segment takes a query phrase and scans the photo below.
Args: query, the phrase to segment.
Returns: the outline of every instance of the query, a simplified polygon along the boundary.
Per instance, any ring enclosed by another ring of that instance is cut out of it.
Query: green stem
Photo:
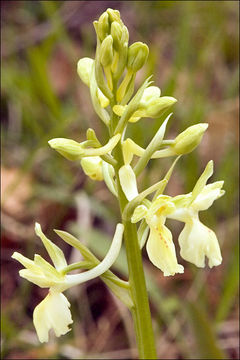
[[[129,273],[129,283],[131,295],[133,303],[133,307],[130,309],[132,314],[136,338],[140,359],[157,359],[151,316],[145,279],[143,267],[141,251],[138,240],[136,225],[131,223],[128,219],[123,219],[123,212],[128,202],[122,190],[118,174],[120,167],[124,165],[123,155],[122,153],[121,142],[119,142],[114,150],[114,157],[117,162],[115,169],[117,190],[122,220],[124,227],[124,239],[126,250]],[[119,118],[112,110],[110,121],[110,136],[112,136],[119,126],[123,130],[119,124]],[[113,81],[113,93],[114,95],[110,102],[111,109],[117,103],[116,99],[117,81]]]
[[[134,306],[132,310],[132,315],[133,317],[137,343],[139,351],[139,359],[157,359],[155,344],[150,311],[143,266],[140,247],[138,241],[136,225],[131,223],[129,220],[122,219],[124,226],[124,237],[126,249],[129,272],[129,282]],[[120,208],[122,214],[128,202],[121,188],[117,168],[116,171],[116,176]],[[122,153],[120,144],[118,144],[115,153],[119,168],[123,165]]]

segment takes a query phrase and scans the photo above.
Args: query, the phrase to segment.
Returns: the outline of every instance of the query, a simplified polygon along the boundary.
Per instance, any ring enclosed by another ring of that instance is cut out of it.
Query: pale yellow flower
[[[146,247],[149,258],[154,265],[163,271],[164,276],[168,276],[173,275],[176,273],[183,273],[184,269],[182,265],[178,264],[176,256],[175,246],[172,240],[172,235],[169,229],[165,225],[166,218],[168,214],[174,211],[174,206],[171,201],[171,197],[160,195],[156,200],[152,202],[149,208],[148,208],[143,205],[138,206],[135,210],[132,217],[131,222],[137,222],[144,218],[149,226],[150,230],[150,233],[148,238]]]
[[[140,118],[145,117],[150,117],[155,118],[160,117],[162,113],[173,105],[177,100],[172,97],[160,97],[161,92],[159,88],[155,86],[150,86],[144,90],[143,95],[139,104],[138,110],[136,110],[129,120],[129,122],[137,122]],[[113,108],[114,113],[118,115],[118,116],[122,116],[125,110],[128,105],[115,105]]]
[[[94,278],[106,272],[116,259],[119,253],[122,241],[122,237],[124,228],[122,224],[117,225],[111,246],[106,256],[103,261],[93,268],[80,274],[66,275],[63,270],[68,265],[61,249],[58,247],[44,235],[39,224],[36,223],[35,228],[36,233],[41,239],[54,265],[54,267],[38,255],[35,256],[33,261],[16,252],[11,256],[20,262],[26,268],[19,271],[20,276],[43,288],[49,288],[49,293],[45,298],[35,309],[33,315],[33,322],[40,342],[46,342],[49,338],[49,330],[53,329],[57,337],[65,334],[70,330],[69,325],[73,322],[70,310],[70,304],[62,292],[69,288]]]
[[[221,197],[225,193],[221,189],[223,185],[223,181],[219,181],[208,185],[205,184],[213,172],[213,163],[211,160],[207,165],[203,174],[199,179],[191,193],[184,195],[177,196],[171,200],[175,203],[176,210],[167,216],[169,217],[186,223],[179,237],[180,251],[182,258],[194,264],[199,267],[205,267],[205,257],[209,258],[209,267],[217,266],[221,264],[222,260],[221,252],[217,238],[214,232],[199,221],[198,212],[209,208],[215,200]]]

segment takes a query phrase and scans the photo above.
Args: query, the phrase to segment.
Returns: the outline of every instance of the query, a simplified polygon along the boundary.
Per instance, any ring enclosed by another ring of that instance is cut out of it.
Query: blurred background
[[[106,254],[119,214],[117,203],[102,182],[94,182],[85,177],[79,165],[66,160],[48,147],[47,140],[56,137],[67,137],[82,142],[88,127],[93,127],[104,143],[107,135],[106,128],[93,111],[88,90],[78,77],[76,67],[78,59],[85,56],[94,57],[96,41],[92,23],[109,7],[120,10],[122,18],[130,32],[130,44],[135,41],[145,41],[151,50],[148,62],[137,78],[137,85],[153,72],[155,84],[162,89],[162,94],[176,97],[178,101],[168,127],[167,138],[174,138],[177,133],[198,122],[209,122],[209,127],[199,148],[180,160],[166,191],[169,196],[191,191],[208,160],[214,159],[215,169],[211,182],[224,179],[225,196],[219,200],[207,211],[201,214],[202,221],[216,232],[222,249],[223,264],[215,269],[199,269],[179,259],[185,267],[184,274],[166,278],[149,261],[144,250],[143,255],[159,359],[238,359],[238,260],[238,227],[237,208],[238,186],[238,21],[238,1],[2,1],[1,44],[2,66],[1,70],[2,180],[2,276],[1,280],[2,288],[2,359],[136,359],[137,355],[131,318],[126,308],[113,297],[101,280],[96,279],[68,291],[74,320],[71,332],[60,338],[52,338],[48,344],[39,344],[32,322],[32,311],[46,294],[46,290],[33,285],[19,277],[20,264],[10,258],[14,250],[32,258],[35,252],[47,259],[45,250],[34,232],[34,221],[39,222],[48,237],[63,249],[69,262],[79,261],[79,255],[53,233],[54,228],[69,231],[80,239],[101,259]],[[143,119],[130,127],[130,134],[142,147],[147,145],[158,126],[157,119]],[[159,180],[170,166],[171,160],[151,161],[141,181],[142,189]],[[120,277],[127,278],[127,268],[125,255],[123,250],[113,269]],[[179,222],[168,222],[175,240],[183,227]]]

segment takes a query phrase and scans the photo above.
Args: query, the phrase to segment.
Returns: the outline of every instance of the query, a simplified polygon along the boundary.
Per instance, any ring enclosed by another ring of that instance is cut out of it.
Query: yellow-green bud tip
[[[109,18],[110,22],[113,23],[111,22],[116,21],[120,23],[121,22],[120,13],[118,10],[114,10],[110,8],[108,8],[107,11]]]
[[[121,44],[122,35],[123,31],[123,27],[116,21],[114,21],[111,25],[111,33],[113,40],[113,45],[114,47],[117,51],[120,50]]]
[[[177,101],[174,97],[164,96],[165,97],[160,97],[150,102],[148,102],[146,110],[146,115],[153,118],[156,118],[160,116],[167,110],[177,102]]]
[[[208,127],[208,124],[204,123],[200,123],[195,125],[191,126],[177,136],[173,145],[173,148],[176,154],[180,155],[181,154],[186,154],[192,151],[198,146],[201,141],[202,137],[204,133]]]
[[[94,26],[97,34],[100,40],[103,41],[104,39],[109,33],[110,28],[109,23],[109,17],[107,12],[104,12],[99,18],[99,20],[94,22]]]
[[[48,142],[51,148],[55,149],[57,151],[63,156],[69,160],[74,161],[80,159],[83,154],[82,145],[77,142],[73,140],[64,138],[54,138],[56,139],[52,139]]]
[[[133,71],[135,72],[142,68],[143,66],[146,62],[148,57],[149,51],[148,46],[145,44],[141,42],[135,42],[129,47],[128,52],[128,56],[127,67]]]
[[[104,68],[105,67],[111,65],[113,58],[113,39],[111,35],[108,35],[103,41],[100,48],[100,61]]]

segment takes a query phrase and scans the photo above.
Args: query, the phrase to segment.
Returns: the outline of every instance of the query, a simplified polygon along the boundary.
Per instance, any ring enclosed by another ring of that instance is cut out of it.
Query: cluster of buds
[[[122,214],[122,220],[134,223],[141,221],[138,231],[139,247],[142,248],[146,242],[147,253],[152,263],[164,272],[165,276],[183,273],[184,267],[178,263],[171,231],[164,225],[167,218],[175,219],[184,222],[185,226],[179,237],[180,251],[181,257],[199,267],[205,267],[205,257],[209,258],[209,267],[220,265],[222,258],[218,242],[215,233],[200,222],[198,212],[209,208],[215,200],[224,194],[222,180],[206,185],[208,178],[213,174],[213,161],[209,162],[191,193],[172,197],[163,194],[178,159],[183,155],[191,152],[198,146],[208,125],[203,122],[189,127],[172,140],[164,139],[167,125],[171,115],[170,113],[162,123],[162,115],[176,103],[176,98],[161,95],[160,89],[152,84],[151,77],[145,80],[133,97],[136,74],[146,63],[149,51],[148,46],[140,41],[129,45],[129,36],[127,28],[123,23],[117,10],[107,9],[94,24],[97,37],[96,59],[83,58],[78,61],[77,72],[83,83],[89,87],[91,99],[95,112],[108,128],[109,138],[105,146],[99,141],[93,129],[87,129],[86,140],[80,143],[72,139],[58,138],[49,141],[49,145],[67,159],[79,163],[87,176],[96,181],[104,181],[114,196],[123,195],[126,205]],[[34,312],[34,322],[40,341],[47,341],[49,328],[53,328],[57,336],[64,334],[69,331],[69,325],[72,321],[68,299],[61,293],[70,287],[98,276],[102,276],[109,287],[128,307],[133,306],[129,284],[118,278],[113,274],[104,278],[104,274],[113,263],[118,255],[121,244],[124,228],[123,224],[118,224],[109,252],[101,263],[71,235],[57,230],[58,235],[81,252],[88,262],[68,265],[61,250],[44,236],[39,225],[36,226],[36,233],[42,240],[53,262],[54,267],[36,254],[33,262],[16,252],[12,255],[27,268],[20,271],[20,275],[39,286],[49,288],[49,294],[37,307]],[[162,180],[139,193],[137,182],[138,175],[144,170],[151,159],[171,157],[177,157],[170,169]],[[126,129],[129,123],[135,123],[142,118],[153,118],[160,122],[159,128],[146,148],[141,147],[131,138],[125,138]],[[66,275],[73,269],[83,268],[84,266],[92,269],[80,274]],[[135,166],[131,165],[134,157],[138,157]],[[155,192],[151,200],[146,197]]]

